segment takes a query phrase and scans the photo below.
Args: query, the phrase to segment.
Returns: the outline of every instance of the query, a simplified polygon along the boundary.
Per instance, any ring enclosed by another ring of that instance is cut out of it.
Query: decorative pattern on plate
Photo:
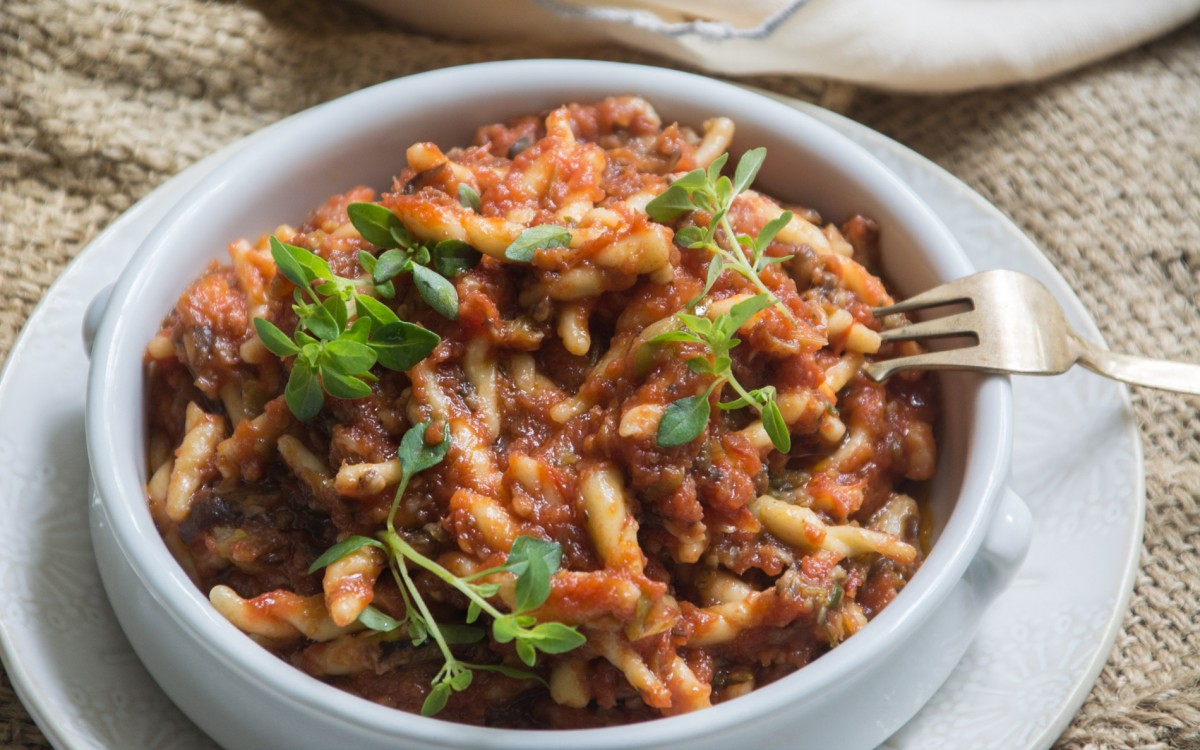
[[[1042,727],[1036,720],[1061,701],[1061,696],[1070,693],[1075,676],[1088,668],[1094,645],[1102,636],[1103,624],[1111,607],[1097,606],[1042,612],[1035,617],[1002,608],[975,640],[954,674],[915,720],[888,742],[896,748],[971,748],[977,750],[1029,747]]]
[[[87,522],[86,458],[82,419],[86,358],[78,339],[85,303],[115,277],[143,236],[186,189],[245,141],[201,162],[161,187],[98,237],[64,273],[26,324],[0,381],[0,516],[16,520],[0,526],[0,653],[13,684],[50,741],[61,750],[160,747],[175,750],[209,750],[213,746],[165,696],[137,661],[104,597],[91,550]],[[1041,749],[1049,747],[1081,704],[1106,659],[1125,611],[1138,556],[1144,500],[1140,446],[1124,388],[1082,372],[1050,380],[1016,379],[1017,416],[1013,482],[1034,513],[1033,549],[1014,586],[995,603],[961,665],[923,711],[884,746],[890,750]],[[944,219],[979,268],[1008,267],[1036,275],[1053,290],[1082,334],[1099,339],[1095,326],[1063,280],[1012,223],[956,179],[896,143],[840,117],[796,103],[867,147],[902,177]]]

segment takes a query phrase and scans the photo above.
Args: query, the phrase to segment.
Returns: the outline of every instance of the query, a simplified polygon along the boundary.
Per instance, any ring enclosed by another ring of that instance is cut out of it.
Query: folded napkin
[[[761,37],[770,33],[776,25],[802,4],[803,0],[624,0],[538,0],[539,4],[553,11],[582,19],[625,23],[668,34],[695,33],[703,37],[720,38],[743,36],[748,37]]]
[[[1040,79],[1128,49],[1180,25],[1200,14],[1200,0],[787,0],[440,0],[435,3],[414,3],[403,0],[359,0],[363,4],[421,30],[466,39],[537,40],[549,54],[569,53],[585,42],[617,42],[721,75],[794,74],[907,91],[952,91]]]

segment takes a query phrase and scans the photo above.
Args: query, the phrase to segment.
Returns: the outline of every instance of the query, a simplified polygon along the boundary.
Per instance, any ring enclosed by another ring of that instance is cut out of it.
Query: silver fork
[[[1200,396],[1200,365],[1152,359],[1109,352],[1081,338],[1069,325],[1061,307],[1049,291],[1034,278],[1014,271],[995,270],[983,272],[936,287],[899,303],[872,310],[878,316],[957,304],[968,304],[971,310],[886,330],[881,335],[883,342],[950,337],[974,337],[976,344],[870,363],[863,367],[868,376],[879,382],[904,369],[957,369],[989,372],[1050,375],[1063,373],[1077,363],[1101,375],[1129,383]]]

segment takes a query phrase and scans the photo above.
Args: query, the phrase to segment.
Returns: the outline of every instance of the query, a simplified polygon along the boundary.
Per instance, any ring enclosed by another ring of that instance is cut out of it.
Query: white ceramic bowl
[[[293,116],[230,158],[193,189],[152,232],[114,287],[107,305],[97,302],[86,415],[88,444],[96,493],[91,509],[94,545],[105,586],[132,645],[165,691],[206,732],[227,748],[509,748],[516,749],[793,747],[850,749],[874,747],[916,713],[958,662],[988,605],[1009,581],[1029,542],[1028,511],[1007,488],[1012,422],[1010,385],[1005,377],[944,376],[940,468],[931,494],[937,539],[925,564],[892,604],[857,635],[796,673],[747,696],[693,714],[624,727],[564,732],[499,730],[460,725],[391,710],[334,689],[294,669],[258,646],[218,615],[164,549],[145,504],[143,349],[185,286],[235,238],[257,235],[281,223],[298,221],[330,195],[359,183],[384,188],[402,167],[406,145],[428,139],[447,147],[469,142],[476,126],[574,101],[596,100],[610,94],[639,93],[653,102],[665,119],[698,125],[713,115],[730,115],[738,124],[733,152],[765,144],[770,152],[757,184],[782,198],[814,207],[833,219],[861,211],[880,223],[886,275],[900,295],[973,272],[951,235],[910,190],[858,146],[795,109],[729,84],[668,70],[609,63],[555,60],[504,62],[435,71],[382,84]]]

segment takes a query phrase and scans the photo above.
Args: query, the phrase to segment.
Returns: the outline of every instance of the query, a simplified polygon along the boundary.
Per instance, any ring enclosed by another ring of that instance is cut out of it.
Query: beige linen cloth
[[[1200,12],[1200,0],[503,0],[439,0],[432,4],[402,0],[356,0],[422,30],[466,39],[515,39],[546,45],[614,40],[707,71],[726,74],[798,74],[906,91],[950,91],[1036,80],[1127,49],[1179,25]]]
[[[406,31],[360,9],[313,0],[3,0],[0,14],[0,363],[47,286],[102,228],[176,172],[227,143],[300,109],[395,76],[460,63],[548,54],[543,46],[519,42],[463,43]],[[1191,25],[1112,59],[1039,83],[950,96],[888,94],[801,78],[763,77],[744,80],[778,92],[824,103],[906,144],[948,169],[1009,215],[1039,245],[1078,293],[1114,349],[1200,362],[1200,22]],[[1133,398],[1146,456],[1148,503],[1144,549],[1130,611],[1100,679],[1057,747],[1200,750],[1200,400],[1135,388]],[[0,679],[0,748],[48,746],[4,679]],[[662,62],[614,47],[575,45],[572,56]]]

